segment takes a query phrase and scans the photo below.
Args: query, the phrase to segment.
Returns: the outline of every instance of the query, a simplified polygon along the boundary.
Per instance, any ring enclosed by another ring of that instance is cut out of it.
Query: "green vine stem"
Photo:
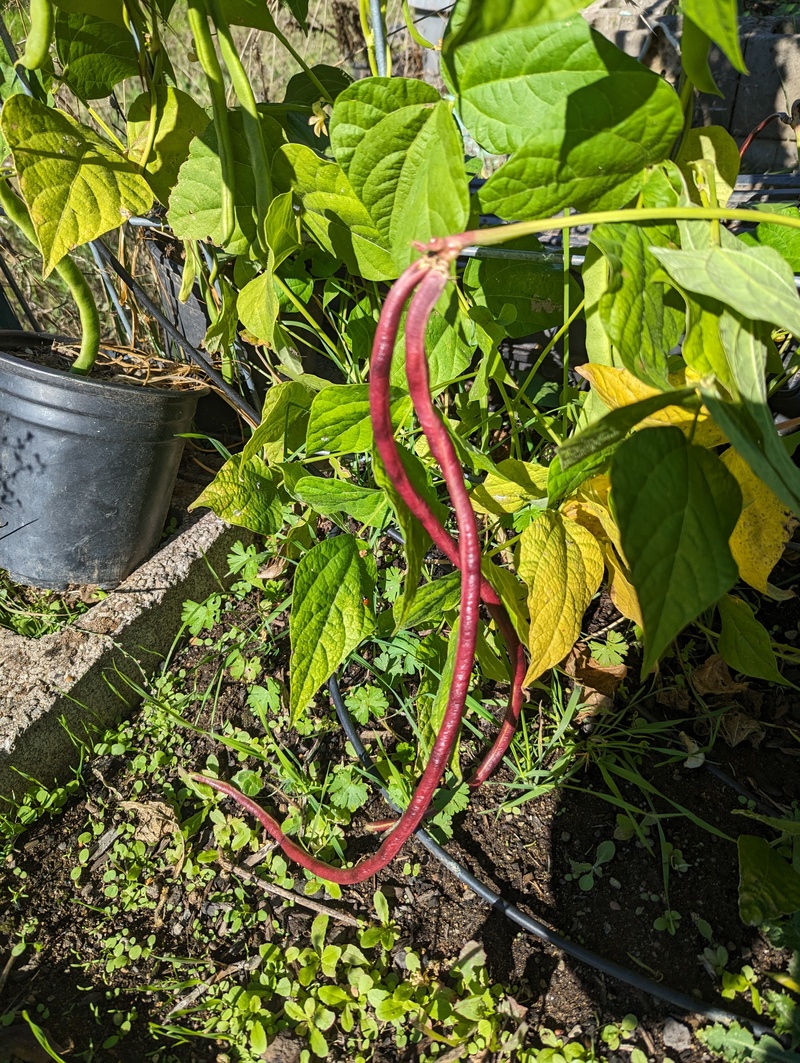
[[[560,231],[583,226],[632,222],[695,220],[742,221],[754,224],[770,223],[800,230],[800,213],[795,217],[747,209],[687,206],[652,208],[627,208],[583,213],[505,224],[432,239],[427,243],[414,243],[415,247],[420,251],[449,259],[457,257],[466,247],[496,245],[525,236],[553,230]]]
[[[222,71],[209,28],[206,2],[202,0],[188,0],[188,17],[198,59],[206,78],[212,102],[213,120],[218,142],[218,148],[222,171],[221,220],[221,233],[220,244],[224,247],[232,238],[235,227],[235,184],[233,144],[228,117],[227,103]]]
[[[82,273],[71,258],[65,257],[55,266],[55,270],[68,286],[79,311],[82,332],[80,351],[71,368],[71,372],[84,375],[90,372],[96,360],[100,343],[100,318],[93,295]],[[25,203],[12,189],[7,179],[0,178],[0,204],[6,214],[39,253],[40,249],[35,230]]]

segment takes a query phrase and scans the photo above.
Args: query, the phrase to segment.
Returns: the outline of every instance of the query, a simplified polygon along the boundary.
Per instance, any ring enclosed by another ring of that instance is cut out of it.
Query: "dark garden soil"
[[[743,926],[737,908],[737,846],[682,815],[664,823],[665,834],[679,852],[668,872],[668,906],[657,828],[650,826],[643,841],[624,835],[598,766],[604,750],[593,747],[590,721],[582,747],[587,765],[571,786],[520,806],[513,814],[497,814],[498,803],[509,797],[507,769],[474,796],[468,809],[456,817],[448,852],[514,904],[592,951],[702,1001],[754,1017],[745,997],[723,1001],[717,980],[700,961],[706,944],[696,923],[704,919],[729,955],[728,969],[737,972],[745,962],[754,967],[762,989],[771,984],[765,974],[786,969],[788,953],[775,950],[756,928]],[[205,890],[187,891],[184,877],[146,882],[147,896],[160,901],[154,909],[123,911],[111,922],[105,913],[103,839],[92,851],[78,882],[73,881],[78,837],[103,809],[107,826],[132,819],[131,802],[169,801],[162,792],[133,793],[132,751],[118,756],[112,751],[91,761],[84,773],[85,789],[55,818],[44,817],[19,837],[0,880],[0,1015],[44,1005],[42,1022],[54,1042],[76,1055],[114,1035],[124,1016],[137,1009],[130,1033],[92,1058],[100,1060],[226,1060],[221,1045],[199,1040],[183,1045],[158,1041],[148,1031],[148,1022],[162,1022],[178,996],[146,990],[166,973],[157,956],[211,957],[219,970],[241,962],[270,932],[270,923],[230,936]],[[402,933],[396,949],[412,943],[430,969],[445,969],[469,940],[483,945],[492,982],[503,984],[526,1012],[531,1034],[542,1024],[589,1044],[603,1027],[633,1013],[639,1021],[634,1036],[613,1052],[598,1042],[597,1053],[622,1063],[636,1046],[652,1061],[667,1057],[689,1063],[712,1058],[688,1035],[701,1021],[571,959],[524,932],[484,904],[415,843],[376,880],[344,891],[329,907],[372,920],[372,892],[380,884]],[[733,747],[719,737],[709,758],[769,814],[780,815],[800,798],[800,702],[795,692],[755,685],[734,694],[707,696],[709,706],[742,714],[755,722],[753,733]],[[731,839],[742,833],[765,834],[759,823],[737,815],[746,799],[703,765],[693,769],[650,753],[645,739],[634,763],[656,790],[648,796],[656,812],[668,811],[671,800]],[[141,939],[152,933],[158,938],[153,957],[108,974],[101,942],[127,926]],[[307,944],[313,914],[244,884],[250,904],[268,909],[294,944]],[[208,736],[186,731],[179,768],[203,767],[210,751],[218,755],[220,776],[229,777],[242,763]],[[226,719],[252,730],[254,718],[244,703],[248,687],[225,676],[213,704],[214,725]],[[317,743],[285,733],[287,744],[319,761],[345,755],[340,733],[331,725]],[[38,1062],[37,1048],[16,1026],[0,1030],[0,1057]],[[614,839],[617,851],[588,889],[581,889],[572,862],[592,863],[599,843]],[[780,627],[779,641],[792,640],[800,626],[800,606],[796,598],[759,615]],[[352,858],[375,847],[375,837],[358,831],[358,823],[387,814],[378,797],[356,816],[347,853]],[[662,720],[678,715],[655,691],[627,711]],[[398,1050],[386,1032],[374,1058],[385,1063],[417,1059],[416,1049]],[[39,921],[30,937],[43,946],[12,959],[9,946],[33,918]],[[206,650],[188,642],[171,665],[173,672],[196,669]],[[620,782],[619,796],[646,811],[649,799],[639,786]],[[195,684],[201,693],[218,672],[211,662],[197,670]],[[248,600],[237,609],[236,623],[246,626],[256,607]],[[672,932],[653,926],[667,908],[672,911]],[[297,1060],[291,1041],[284,1056],[267,1053],[265,1059]],[[528,708],[531,734],[538,730],[536,706]],[[342,678],[343,689],[360,681],[352,670]],[[420,866],[416,874],[403,874],[405,859]],[[229,874],[221,870],[213,885],[225,884]],[[691,737],[691,717],[681,727]],[[153,754],[146,742],[138,752]]]

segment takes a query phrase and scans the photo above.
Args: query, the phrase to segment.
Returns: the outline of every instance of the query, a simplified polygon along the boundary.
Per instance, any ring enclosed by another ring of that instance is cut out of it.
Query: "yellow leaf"
[[[643,627],[641,611],[636,592],[628,578],[628,574],[617,553],[610,543],[604,543],[603,548],[603,554],[609,573],[609,593],[613,603],[620,613],[641,627]]]
[[[790,511],[766,484],[762,482],[736,450],[730,448],[721,455],[722,462],[738,482],[742,496],[742,512],[729,540],[730,549],[738,567],[741,578],[751,586],[774,599],[783,600],[794,596],[792,592],[779,589],[769,583],[768,578],[798,523]]]
[[[609,594],[614,604],[622,615],[642,626],[640,606],[623,560],[624,556],[619,536],[619,530],[611,515],[608,504],[610,482],[608,476],[600,475],[585,482],[578,490],[576,497],[567,501],[561,508],[561,512],[590,531],[599,542],[609,575]]]
[[[580,636],[582,618],[601,581],[604,569],[602,553],[596,538],[584,527],[560,513],[546,510],[523,531],[520,542],[518,573],[528,587],[528,601],[531,620],[529,643],[531,661],[525,682],[531,682],[566,656]]]
[[[659,394],[658,390],[640,381],[626,369],[590,363],[575,368],[578,373],[588,380],[595,392],[611,411]],[[684,435],[698,445],[708,447],[715,447],[727,441],[724,434],[711,419],[705,406],[697,413],[679,406],[670,406],[642,420],[641,427],[656,427],[671,425],[678,427]],[[672,381],[676,386],[683,386],[685,382],[674,377]]]
[[[507,459],[497,464],[498,473],[490,472],[482,484],[476,486],[470,493],[473,508],[480,513],[500,515],[514,513],[532,500],[546,497],[547,491],[548,469],[538,464],[511,459]]]
[[[526,587],[515,574],[507,569],[494,564],[490,559],[484,558],[482,565],[482,573],[497,593],[506,610],[519,638],[523,645],[527,645],[529,640],[529,621],[526,598]]]
[[[610,480],[607,475],[599,475],[584,482],[578,489],[575,496],[562,505],[561,510],[565,515],[583,525],[600,541],[606,540],[612,543],[620,557],[624,557],[619,536],[619,530],[611,514],[609,502]]]

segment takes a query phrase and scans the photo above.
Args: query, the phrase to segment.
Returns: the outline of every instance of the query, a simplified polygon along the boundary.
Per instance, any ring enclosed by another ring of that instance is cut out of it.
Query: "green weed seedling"
[[[662,914],[655,919],[652,927],[658,931],[667,931],[672,937],[676,934],[682,917],[680,912],[667,907]]]
[[[537,1063],[593,1063],[598,1058],[592,1042],[587,1046],[583,1041],[565,1041],[546,1026],[536,1031],[543,1047],[533,1050],[531,1057]]]
[[[612,630],[608,632],[604,642],[589,640],[588,647],[591,655],[599,664],[605,667],[622,665],[629,648],[629,644],[619,632]]]
[[[633,1035],[638,1025],[638,1017],[630,1012],[618,1023],[605,1024],[600,1032],[600,1039],[612,1052],[616,1052],[622,1043],[629,1040]]]
[[[603,865],[608,863],[615,857],[616,847],[613,841],[608,840],[602,842],[598,845],[593,863],[581,862],[570,860],[572,871],[564,877],[568,882],[577,879],[579,888],[583,891],[589,891],[593,888],[596,879],[603,876]]]
[[[760,1015],[763,1010],[761,996],[757,984],[757,980],[753,967],[745,963],[738,974],[733,973],[727,970],[722,970],[722,989],[721,994],[724,998],[733,999],[739,994],[749,994],[752,1006],[755,1012]]]
[[[717,1024],[698,1030],[696,1035],[699,1041],[715,1055],[728,1063],[750,1063],[750,1061],[762,1061],[770,1063],[796,1063],[797,1055],[792,1051],[787,1049],[776,1039],[767,1035],[756,1038],[750,1031],[735,1021],[728,1026]]]

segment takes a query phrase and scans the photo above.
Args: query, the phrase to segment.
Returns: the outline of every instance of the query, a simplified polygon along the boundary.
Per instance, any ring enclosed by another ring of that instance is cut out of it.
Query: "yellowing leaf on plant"
[[[8,98],[2,110],[2,132],[11,149],[24,198],[28,206],[44,260],[43,273],[45,278],[69,251],[121,226],[131,215],[147,213],[153,202],[153,193],[137,167],[108,145],[90,128],[30,97],[19,94]]]
[[[520,542],[518,573],[528,587],[528,601],[531,620],[529,643],[531,662],[525,681],[529,683],[563,659],[570,651],[580,635],[582,618],[601,581],[604,569],[603,558],[597,539],[585,528],[561,513],[546,510],[523,531]]]
[[[618,529],[608,509],[597,502],[578,499],[570,499],[561,508],[561,512],[566,516],[584,527],[600,542],[609,541],[621,552]]]
[[[738,482],[742,496],[742,510],[729,541],[730,548],[742,579],[751,586],[774,599],[783,600],[794,596],[794,592],[779,589],[768,582],[771,573],[798,523],[792,513],[777,496],[754,472],[738,451],[731,447],[722,454],[721,461]]]
[[[628,570],[623,564],[617,552],[610,543],[602,543],[603,555],[609,574],[609,593],[613,603],[619,612],[639,626],[643,627],[641,610],[636,592],[630,580]]]
[[[532,500],[545,498],[547,494],[548,469],[536,463],[507,459],[498,463],[497,472],[489,472],[483,483],[476,486],[469,494],[475,512],[500,515],[514,513]]]
[[[624,407],[659,394],[658,390],[642,382],[626,369],[590,363],[576,367],[576,371],[588,381],[603,403],[611,410]],[[726,442],[726,437],[711,419],[704,406],[698,414],[676,405],[668,407],[644,419],[641,423],[642,428],[673,425],[679,428],[685,436],[698,445],[708,447],[714,447]],[[693,381],[672,378],[671,382],[677,387]]]

